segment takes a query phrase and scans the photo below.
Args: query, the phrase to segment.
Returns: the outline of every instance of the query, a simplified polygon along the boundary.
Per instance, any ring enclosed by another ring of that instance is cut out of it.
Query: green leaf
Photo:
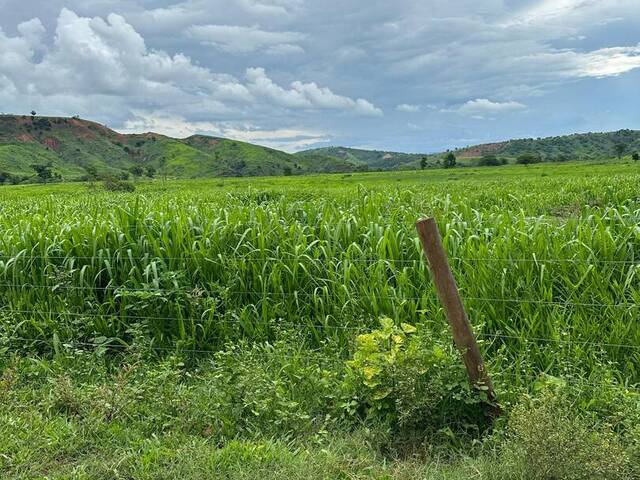
[[[401,327],[404,333],[405,332],[407,334],[415,333],[417,330],[417,328],[412,325],[405,323],[401,323]]]

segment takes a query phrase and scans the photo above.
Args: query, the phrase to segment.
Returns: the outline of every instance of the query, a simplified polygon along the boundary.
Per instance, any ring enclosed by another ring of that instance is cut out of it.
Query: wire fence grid
[[[304,261],[315,263],[351,263],[372,264],[385,263],[417,266],[425,264],[423,258],[409,259],[328,257],[318,258],[304,255],[294,256],[256,258],[252,256],[242,256],[228,257],[222,252],[212,255],[210,251],[197,255],[174,257],[161,257],[150,255],[134,256],[129,252],[118,251],[114,252],[99,252],[94,256],[56,255],[27,255],[23,252],[7,255],[0,255],[0,259],[11,261],[38,260],[55,260],[128,261],[141,260],[154,262],[185,261],[191,260],[217,262],[223,265],[235,262],[263,265],[269,262]],[[155,287],[131,288],[120,285],[97,286],[57,284],[53,285],[0,283],[0,288],[31,289],[50,289],[54,291],[109,291],[117,294],[138,293],[166,294],[180,292],[191,292],[197,288],[206,290],[207,286],[197,286],[166,288]],[[0,314],[119,318],[124,317],[134,320],[188,321],[199,322],[211,320],[224,325],[241,325],[242,321],[215,318],[170,316],[172,317],[130,315],[126,313],[80,312],[64,312],[40,310],[0,308]],[[593,265],[594,264],[640,266],[640,260],[618,260],[591,258],[521,258],[489,257],[485,258],[452,256],[449,261],[488,263],[504,262],[521,263],[537,263]],[[640,305],[635,302],[606,303],[602,302],[576,302],[565,300],[542,300],[472,296],[462,296],[462,300],[516,304],[542,305],[568,308],[575,307],[636,309]],[[568,338],[522,337],[508,334],[483,332],[477,335],[481,338],[564,344],[575,344],[592,347],[640,350],[640,345],[617,343],[597,342]],[[274,292],[253,290],[222,290],[228,295],[253,295],[262,298],[278,297],[287,298],[343,298],[348,295],[353,299],[360,298],[345,290],[344,295],[326,292],[325,286],[317,286],[313,292],[289,291]],[[363,331],[364,326],[336,325],[309,322],[301,323],[285,323],[286,327],[349,331],[355,332]],[[89,348],[130,349],[129,345],[117,343],[102,343],[71,340],[61,340],[61,344]],[[409,301],[435,300],[434,295],[404,296],[399,292],[394,295],[372,295],[377,299]],[[152,350],[161,351],[211,355],[213,350],[153,346]],[[48,343],[42,338],[13,337],[11,341],[37,342]]]
[[[198,261],[217,262],[221,264],[246,263],[260,264],[269,263],[283,263],[289,261],[305,261],[327,265],[345,263],[368,264],[374,265],[380,263],[403,264],[414,266],[423,262],[422,258],[356,258],[333,256],[335,257],[313,257],[306,254],[277,257],[273,256],[257,257],[237,255],[229,255],[224,252],[204,252],[200,255],[188,255],[176,257],[168,256],[159,256],[150,254],[134,256],[125,251],[108,252],[104,251],[91,255],[75,255],[71,253],[66,255],[26,255],[21,252],[17,252],[13,254],[0,254],[0,263],[5,259],[4,264],[25,260],[60,260],[69,261],[73,260],[112,261],[128,262],[133,261],[148,261],[162,263],[177,261]],[[595,258],[551,258],[534,256],[530,257],[467,257],[454,255],[447,258],[451,261],[485,263],[531,263],[538,264],[542,263],[559,264],[566,263],[584,265],[602,264],[607,265],[621,265],[640,266],[640,257],[636,260],[621,259],[617,260]]]

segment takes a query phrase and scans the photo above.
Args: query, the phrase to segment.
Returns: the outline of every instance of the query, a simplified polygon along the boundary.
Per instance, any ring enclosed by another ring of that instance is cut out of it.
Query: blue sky
[[[0,110],[6,113],[26,113],[33,109],[46,115],[77,115],[99,121],[122,132],[154,131],[180,137],[196,133],[224,136],[292,151],[319,146],[336,145],[416,152],[427,152],[504,139],[640,127],[640,3],[636,0],[273,0],[50,0],[46,1],[0,0]]]

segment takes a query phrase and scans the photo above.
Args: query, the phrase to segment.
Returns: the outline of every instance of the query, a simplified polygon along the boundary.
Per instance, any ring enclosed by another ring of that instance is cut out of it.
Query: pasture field
[[[99,185],[71,184],[0,187],[0,470],[2,478],[470,478],[640,478],[640,166],[633,163],[607,162],[270,178],[231,178],[197,181],[139,182],[134,193],[104,192]],[[483,393],[470,390],[414,231],[415,220],[426,215],[437,217],[451,265],[504,412],[493,426],[483,413]]]

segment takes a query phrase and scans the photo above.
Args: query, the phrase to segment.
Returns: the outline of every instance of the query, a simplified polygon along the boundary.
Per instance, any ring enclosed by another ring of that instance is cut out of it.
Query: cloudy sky
[[[640,0],[139,0],[0,0],[0,112],[23,114],[33,109],[43,115],[81,115],[125,132],[153,131],[181,137],[196,133],[224,136],[293,151],[317,146],[336,145],[417,152],[426,152],[502,139],[640,127]]]

